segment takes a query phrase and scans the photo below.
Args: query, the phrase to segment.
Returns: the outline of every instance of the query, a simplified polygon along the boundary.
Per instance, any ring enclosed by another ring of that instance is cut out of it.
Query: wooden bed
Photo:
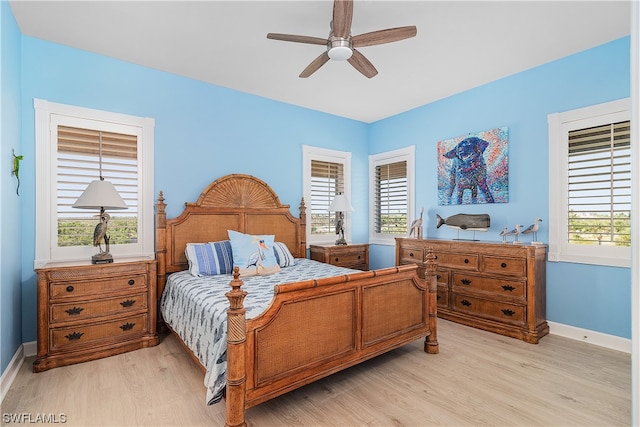
[[[243,301],[246,293],[241,287],[243,283],[236,271],[227,294],[230,305],[227,315],[227,353],[226,426],[245,426],[245,409],[358,363],[416,340],[425,338],[424,350],[428,353],[438,353],[436,299],[437,284],[434,257],[430,256],[425,264],[395,267],[323,279],[277,285],[272,303],[260,316],[246,321]],[[188,268],[185,252],[186,243],[226,240],[229,229],[249,234],[274,234],[277,241],[285,242],[296,258],[306,258],[306,213],[303,199],[298,219],[291,214],[288,205],[283,205],[274,191],[263,181],[250,175],[232,174],[216,180],[205,189],[195,203],[186,203],[184,211],[174,219],[166,219],[164,198],[161,191],[156,206],[157,298],[161,297],[168,275]]]

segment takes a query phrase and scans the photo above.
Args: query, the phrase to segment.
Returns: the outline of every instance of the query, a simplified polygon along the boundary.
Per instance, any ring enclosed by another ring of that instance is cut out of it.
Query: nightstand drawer
[[[146,275],[132,275],[130,276],[124,276],[105,279],[88,279],[80,281],[54,282],[50,284],[50,298],[73,298],[82,297],[88,295],[98,295],[102,296],[106,292],[115,292],[132,290],[137,289],[146,289]]]
[[[146,313],[137,316],[127,317],[111,321],[60,328],[51,329],[50,346],[50,350],[56,350],[93,343],[99,340],[104,340],[108,338],[118,339],[119,338],[127,338],[132,335],[142,334],[148,331],[147,323],[148,324]]]
[[[368,270],[369,266],[369,249],[368,244],[352,244],[348,245],[310,245],[310,258],[317,261],[348,268],[362,270]]]
[[[60,304],[52,304],[50,312],[51,316],[51,323],[79,320],[99,316],[130,312],[136,310],[147,310],[147,305],[148,297],[147,293],[141,293],[111,298]]]
[[[331,264],[344,267],[360,266],[365,264],[364,254],[357,254],[350,253],[346,254],[331,254]]]

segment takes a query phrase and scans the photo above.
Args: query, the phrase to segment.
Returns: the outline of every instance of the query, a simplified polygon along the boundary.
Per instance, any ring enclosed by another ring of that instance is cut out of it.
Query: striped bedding
[[[230,274],[201,277],[194,277],[188,270],[169,275],[160,303],[160,308],[164,321],[177,333],[206,369],[204,382],[207,389],[206,402],[209,405],[219,402],[222,398],[226,382],[226,310],[230,305],[225,295],[230,289],[229,282],[233,279]],[[249,292],[244,301],[247,320],[256,317],[267,308],[274,295],[273,289],[275,285],[354,273],[358,271],[322,263],[307,259],[296,259],[295,265],[284,268],[278,273],[267,276],[241,277],[244,283],[242,289]]]

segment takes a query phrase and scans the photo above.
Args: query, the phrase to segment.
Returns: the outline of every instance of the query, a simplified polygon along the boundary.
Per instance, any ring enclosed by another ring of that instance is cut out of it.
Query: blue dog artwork
[[[438,191],[439,205],[479,204],[484,203],[508,203],[508,158],[507,154],[508,140],[508,129],[504,127],[438,142]]]

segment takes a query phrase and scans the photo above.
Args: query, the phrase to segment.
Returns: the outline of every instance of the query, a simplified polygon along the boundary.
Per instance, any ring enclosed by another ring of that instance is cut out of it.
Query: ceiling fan
[[[326,45],[326,51],[311,62],[298,77],[304,78],[309,77],[330,59],[337,60],[347,60],[352,66],[366,77],[371,78],[379,73],[367,58],[355,48],[376,45],[398,41],[416,36],[418,29],[414,26],[407,26],[374,31],[355,36],[351,36],[351,26],[353,14],[353,0],[334,0],[333,13],[333,19],[331,23],[331,29],[328,39],[308,36],[273,33],[266,34],[268,39],[320,45]]]

